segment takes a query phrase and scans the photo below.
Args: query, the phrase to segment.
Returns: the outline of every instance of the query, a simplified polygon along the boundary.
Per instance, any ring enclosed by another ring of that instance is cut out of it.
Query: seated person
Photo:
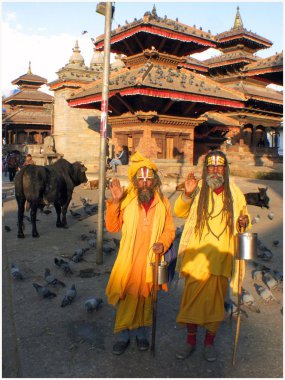
[[[109,169],[112,169],[113,172],[116,172],[116,167],[119,165],[127,165],[129,160],[128,147],[124,145],[120,150],[119,148],[119,153],[117,154],[117,158],[112,159],[109,164]]]

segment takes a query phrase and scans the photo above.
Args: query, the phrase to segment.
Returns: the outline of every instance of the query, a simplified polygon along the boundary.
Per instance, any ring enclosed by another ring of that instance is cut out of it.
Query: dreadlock
[[[209,196],[210,192],[209,187],[206,181],[207,171],[207,164],[206,166],[208,156],[213,155],[213,152],[210,152],[205,158],[205,162],[203,168],[202,176],[203,182],[198,203],[197,212],[197,220],[195,228],[195,232],[199,237],[200,241],[206,223],[209,217],[213,211],[213,208],[208,214]],[[233,205],[233,200],[232,195],[230,190],[229,179],[229,168],[228,163],[226,157],[223,153],[219,151],[215,151],[215,154],[222,156],[225,160],[226,164],[225,168],[224,181],[224,199],[222,213],[222,218],[225,218],[226,224],[229,228],[230,235],[232,235],[234,230]],[[211,206],[214,207],[213,201]]]

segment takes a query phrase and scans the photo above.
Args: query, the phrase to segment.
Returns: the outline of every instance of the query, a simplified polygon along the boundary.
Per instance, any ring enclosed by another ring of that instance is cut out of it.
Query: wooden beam
[[[131,54],[134,55],[134,53],[132,49],[130,47],[128,43],[124,40],[122,41]]]
[[[185,110],[183,114],[184,115],[188,114],[196,105],[197,103],[195,102],[190,103],[189,105]]]
[[[136,34],[134,37],[135,37],[135,40],[140,47],[142,51],[145,49],[141,42],[138,38]]]
[[[163,114],[166,113],[169,109],[174,103],[174,102],[173,100],[169,100],[166,104],[161,110],[162,115]]]
[[[175,55],[176,55],[179,50],[182,43],[180,40],[172,54]]]
[[[113,110],[111,111],[116,111],[114,112],[119,115],[122,113],[120,112],[115,108],[117,107],[115,107],[111,104],[109,103],[111,102],[108,103],[109,107]]]
[[[166,42],[166,38],[164,37],[161,42],[158,48],[158,51],[161,51],[164,46]]]
[[[126,102],[120,95],[121,94],[117,94],[115,95],[116,99],[117,99],[132,113],[134,113],[135,112],[133,108],[132,109],[131,105]]]

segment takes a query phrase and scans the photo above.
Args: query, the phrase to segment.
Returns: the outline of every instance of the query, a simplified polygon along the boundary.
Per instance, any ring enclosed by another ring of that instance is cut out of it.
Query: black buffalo
[[[47,166],[29,165],[23,168],[17,175],[15,179],[15,194],[18,205],[18,238],[24,238],[23,227],[23,222],[25,202],[29,202],[31,211],[30,212],[32,227],[32,237],[39,237],[36,225],[36,216],[38,208],[43,208],[45,204],[54,203],[57,215],[56,227],[65,227],[67,223],[66,218],[67,209],[71,200],[73,191],[75,187],[83,183],[87,182],[86,171],[86,167],[79,162],[71,163],[64,159],[60,159],[53,164]]]
[[[258,187],[259,192],[253,193],[248,193],[244,194],[246,199],[246,203],[249,205],[253,205],[258,206],[262,208],[264,207],[268,209],[269,209],[269,203],[270,199],[267,195],[267,193],[268,187],[264,188],[260,188]]]

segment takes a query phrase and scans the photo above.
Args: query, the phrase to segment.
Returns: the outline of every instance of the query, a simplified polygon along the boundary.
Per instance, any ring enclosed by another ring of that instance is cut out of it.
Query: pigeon
[[[262,270],[261,270],[255,269],[257,270],[253,270],[252,273],[252,279],[256,281],[261,280],[262,278],[263,273]]]
[[[47,282],[48,285],[54,285],[52,286],[58,285],[62,285],[60,286],[65,287],[65,284],[59,280],[55,278],[55,276],[51,274],[50,269],[46,268],[45,270],[44,277]]]
[[[251,222],[253,223],[251,224],[255,224],[259,222],[260,220],[260,216],[258,215],[254,217]]]
[[[74,299],[76,296],[77,292],[74,284],[73,284],[70,289],[67,290],[66,295],[65,295],[61,304],[61,307],[64,307],[72,303]]]
[[[88,243],[90,247],[96,247],[96,240],[94,239],[90,239],[86,242]]]
[[[42,211],[42,212],[47,215],[51,213],[52,213],[52,211],[47,209],[45,210]]]
[[[271,212],[268,214],[268,218],[271,220],[275,219],[274,218],[274,212]]]
[[[95,310],[97,311],[102,303],[103,303],[103,300],[100,298],[91,298],[87,300],[86,299],[85,306],[86,311],[90,313]]]
[[[274,240],[273,243],[274,246],[278,246],[279,244],[279,240]]]
[[[86,207],[91,206],[90,202],[89,204],[90,200],[89,198],[80,197],[80,201],[81,201],[84,207]]]
[[[252,311],[258,313],[260,313],[260,309],[258,307],[255,303],[255,301],[253,295],[249,293],[249,292],[244,289],[242,289],[242,293],[241,302],[246,306]]]
[[[280,271],[273,270],[273,276],[278,283],[283,282],[283,272],[278,272]]]
[[[88,33],[89,32],[85,30],[80,33],[83,35]]]
[[[35,289],[40,296],[44,298],[52,298],[56,297],[56,294],[51,292],[50,291],[49,289],[36,283],[34,283],[32,284]]]
[[[80,240],[84,241],[85,240],[89,237],[85,234],[81,234],[80,236]]]
[[[115,249],[111,246],[110,245],[107,245],[103,246],[103,252],[107,254],[111,254]]]
[[[11,273],[14,279],[19,280],[23,280],[23,276],[20,270],[16,265],[12,263],[11,266]]]
[[[81,214],[73,211],[71,209],[70,211],[71,215],[75,218],[80,218],[81,216]]]
[[[9,226],[5,225],[4,229],[5,227],[5,231],[10,232],[11,230],[11,228]]]
[[[97,235],[97,231],[95,230],[90,230],[89,232],[90,234],[94,234]]]
[[[82,248],[80,249],[76,249],[72,257],[71,256],[71,260],[77,263],[83,260],[83,256],[85,252],[89,250],[89,248]]]
[[[272,300],[275,300],[275,298],[271,291],[268,289],[267,289],[260,285],[254,284],[255,288],[257,292],[265,302],[268,302]]]
[[[67,262],[62,259],[58,260],[60,259],[54,258],[54,262],[56,266],[57,265],[60,269],[62,269],[65,274],[73,274],[73,273],[70,267],[68,262]]]
[[[227,317],[233,318],[237,318],[238,316],[238,306],[235,304],[234,304],[232,300],[229,300],[224,302],[224,306]],[[240,308],[240,315],[245,317],[248,318],[248,315],[246,311]]]
[[[268,261],[272,259],[273,255],[272,251],[268,248],[262,245],[260,246],[259,247],[259,251],[261,251],[257,253],[257,256],[263,260],[266,261]]]
[[[115,238],[113,238],[113,241],[116,247],[118,248],[120,244],[120,240]]]
[[[264,272],[262,279],[263,281],[270,290],[273,289],[275,289],[277,287],[278,283],[270,273],[271,272],[266,272],[265,274]]]

